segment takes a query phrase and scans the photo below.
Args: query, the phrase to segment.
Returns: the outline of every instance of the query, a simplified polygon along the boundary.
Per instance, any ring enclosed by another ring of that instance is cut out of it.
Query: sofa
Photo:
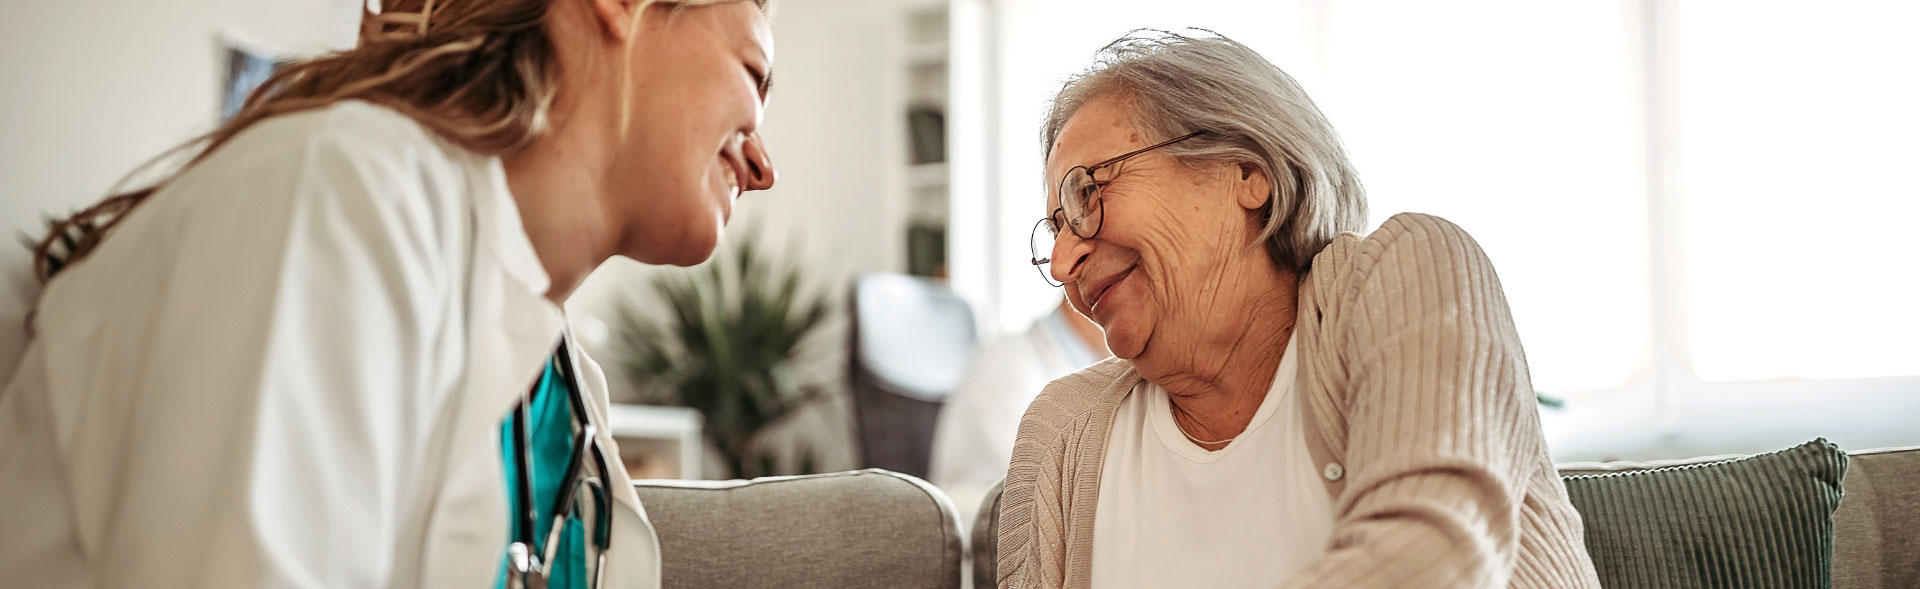
[[[879,469],[841,473],[735,481],[639,481],[634,484],[657,529],[662,547],[664,587],[961,587],[964,565],[974,587],[993,587],[998,488],[978,507],[969,506],[964,513],[972,522],[970,542],[961,542],[960,512],[939,490],[916,478]],[[1920,447],[1849,452],[1841,500],[1833,515],[1832,586],[1839,589],[1912,589],[1920,587]],[[1737,457],[1719,456],[1672,461],[1560,464],[1563,476],[1625,472],[1717,462]]]

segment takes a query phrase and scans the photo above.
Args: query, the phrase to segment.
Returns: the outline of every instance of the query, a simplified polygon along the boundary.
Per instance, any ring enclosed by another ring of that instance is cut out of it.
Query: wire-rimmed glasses
[[[1102,188],[1112,181],[1112,173],[1102,180],[1097,174],[1141,154],[1204,134],[1204,133],[1197,131],[1110,158],[1090,166],[1076,166],[1067,171],[1060,182],[1058,193],[1061,205],[1037,222],[1030,235],[1031,262],[1050,286],[1059,287],[1064,284],[1054,281],[1050,268],[1056,238],[1063,225],[1081,239],[1090,239],[1098,234],[1104,223]]]

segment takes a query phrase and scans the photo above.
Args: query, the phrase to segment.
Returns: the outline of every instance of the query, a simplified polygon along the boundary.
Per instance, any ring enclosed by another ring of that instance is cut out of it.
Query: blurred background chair
[[[865,274],[855,281],[851,300],[850,377],[856,433],[863,468],[880,468],[921,477],[928,475],[933,435],[939,411],[948,393],[958,385],[978,337],[972,308],[945,285],[928,278],[888,273]]]

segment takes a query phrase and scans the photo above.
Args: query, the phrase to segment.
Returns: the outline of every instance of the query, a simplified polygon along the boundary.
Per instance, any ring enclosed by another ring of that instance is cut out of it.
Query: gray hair
[[[1299,275],[1308,271],[1313,257],[1342,232],[1363,230],[1368,214],[1364,190],[1332,127],[1294,79],[1247,46],[1211,31],[1190,28],[1189,35],[1140,28],[1098,50],[1093,66],[1069,79],[1048,106],[1042,133],[1043,153],[1051,155],[1063,126],[1078,109],[1099,98],[1121,98],[1131,108],[1135,124],[1155,142],[1199,131],[1203,135],[1165,147],[1167,153],[1187,163],[1217,162],[1256,166],[1273,185],[1261,237],[1271,258],[1282,267]]]

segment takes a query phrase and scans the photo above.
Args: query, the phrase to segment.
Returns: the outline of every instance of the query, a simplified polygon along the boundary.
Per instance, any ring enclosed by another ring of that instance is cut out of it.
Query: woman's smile
[[[1094,314],[1096,321],[1104,325],[1109,321],[1107,310],[1114,306],[1105,304],[1118,294],[1119,288],[1133,273],[1138,268],[1137,263],[1114,275],[1091,284],[1087,292],[1092,296],[1088,296],[1090,311]]]

